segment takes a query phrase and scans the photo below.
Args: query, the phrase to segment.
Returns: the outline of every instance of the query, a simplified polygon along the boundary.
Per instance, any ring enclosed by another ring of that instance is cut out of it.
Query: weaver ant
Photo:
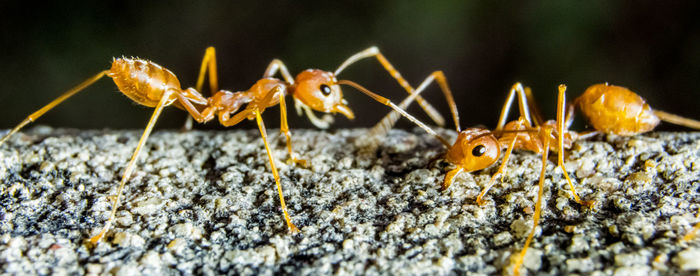
[[[332,121],[332,117],[319,118],[314,115],[313,110],[326,113],[341,113],[351,120],[355,116],[343,98],[340,85],[347,85],[353,87],[377,101],[392,108],[407,117],[413,118],[388,100],[349,80],[337,80],[336,76],[348,66],[362,59],[375,57],[390,74],[409,94],[415,90],[398,72],[379,51],[377,47],[371,47],[350,57],[334,72],[312,69],[304,70],[293,79],[285,65],[278,59],[273,60],[266,69],[263,77],[247,90],[236,92],[219,90],[214,47],[209,47],[205,53],[195,88],[182,89],[176,76],[170,71],[150,61],[136,58],[114,58],[110,69],[101,72],[69,90],[45,106],[30,115],[0,140],[0,144],[29,123],[34,121],[57,105],[105,76],[111,77],[121,92],[139,104],[156,108],[153,113],[122,176],[109,218],[100,232],[87,241],[92,245],[98,243],[108,230],[115,217],[121,193],[133,170],[139,154],[163,108],[172,104],[188,112],[197,122],[204,123],[217,118],[223,126],[233,126],[245,119],[256,119],[267,153],[271,170],[275,180],[285,221],[291,232],[299,232],[298,228],[292,223],[288,214],[282,191],[280,180],[267,139],[266,129],[261,116],[265,109],[279,104],[281,112],[281,125],[280,130],[286,137],[286,143],[291,162],[302,164],[306,161],[297,158],[292,151],[291,138],[287,122],[285,95],[292,95],[298,112],[304,111],[314,125],[325,129]],[[416,94],[416,99],[436,123],[443,124],[444,120],[436,110]],[[212,96],[208,98],[200,94],[207,71]],[[449,89],[443,79],[437,79],[443,89]],[[284,79],[272,78],[278,71]],[[413,119],[417,124],[422,125],[418,120]],[[245,109],[238,111],[245,104]]]
[[[456,107],[451,95],[446,98],[453,116],[458,137],[454,144],[450,144],[432,130],[427,131],[445,145],[447,149],[443,159],[457,167],[446,173],[442,185],[442,190],[446,190],[458,174],[480,170],[489,167],[499,159],[503,148],[507,149],[501,165],[477,197],[476,202],[480,205],[484,204],[483,197],[494,184],[494,180],[499,176],[503,176],[508,159],[514,149],[525,149],[542,155],[542,166],[539,179],[539,187],[533,219],[533,226],[520,253],[514,261],[514,274],[518,275],[527,250],[532,240],[540,218],[544,181],[549,151],[554,149],[558,154],[557,166],[561,167],[575,201],[589,208],[593,207],[595,201],[582,201],[578,195],[564,165],[564,150],[571,148],[573,141],[587,138],[600,132],[628,136],[635,135],[652,130],[661,120],[700,130],[700,122],[661,111],[652,110],[643,98],[626,88],[607,84],[597,84],[590,87],[570,104],[565,105],[565,96],[566,86],[562,84],[558,88],[557,120],[544,121],[539,109],[535,103],[530,89],[516,83],[511,89],[501,112],[497,127],[492,131],[482,128],[472,128],[460,130]],[[574,107],[580,108],[595,130],[581,134],[568,130],[573,122]],[[390,129],[399,117],[395,112],[391,112],[370,131],[374,136],[384,134]],[[521,116],[517,120],[506,123],[506,119],[517,94]],[[400,107],[405,108],[423,90],[417,90],[402,102]],[[693,238],[700,227],[700,222],[683,239],[687,241]]]

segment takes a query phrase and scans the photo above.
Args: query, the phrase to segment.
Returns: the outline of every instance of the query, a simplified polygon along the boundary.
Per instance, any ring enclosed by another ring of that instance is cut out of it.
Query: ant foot
[[[287,164],[291,165],[294,164],[298,165],[302,167],[307,167],[307,161],[304,159],[299,159],[295,157],[294,157],[287,159]]]
[[[115,201],[116,203],[117,197],[116,195],[109,195],[111,196],[107,196],[107,200],[108,200],[113,204]]]
[[[287,224],[289,229],[292,234],[300,233],[300,231],[293,223],[289,222]]]
[[[451,185],[451,183],[443,182],[443,184],[441,186],[440,191],[443,192],[447,190]]]
[[[692,230],[685,235],[683,236],[682,240],[686,242],[693,240],[696,236],[697,232],[700,228],[700,223],[697,223]]]
[[[592,210],[593,210],[595,205],[595,201],[593,200],[589,200],[585,201],[581,201],[580,204]]]
[[[100,232],[99,234],[92,237],[84,242],[84,243],[88,249],[92,249],[96,247],[97,243],[99,243],[103,236],[104,236],[105,232]]]
[[[479,206],[483,206],[486,204],[486,200],[485,202],[481,197],[477,197],[476,202]]]

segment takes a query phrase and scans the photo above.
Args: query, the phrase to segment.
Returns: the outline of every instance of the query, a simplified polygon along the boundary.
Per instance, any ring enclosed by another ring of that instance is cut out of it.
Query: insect
[[[293,163],[305,164],[304,160],[300,159],[293,153],[290,134],[287,122],[285,96],[292,95],[298,112],[304,111],[314,125],[325,129],[332,121],[332,117],[328,116],[321,118],[316,117],[312,110],[327,113],[341,113],[351,120],[355,116],[342,96],[340,85],[348,85],[405,115],[411,117],[390,101],[349,80],[339,80],[335,77],[348,66],[362,59],[375,57],[390,74],[407,92],[412,93],[413,88],[374,46],[349,57],[335,72],[312,69],[304,70],[293,79],[284,64],[278,59],[273,60],[266,69],[263,77],[247,90],[236,92],[218,89],[215,49],[210,46],[205,52],[197,82],[196,88],[182,89],[178,79],[171,71],[150,61],[137,58],[113,58],[111,69],[102,71],[79,84],[27,117],[0,140],[0,145],[29,123],[34,121],[59,104],[105,76],[112,78],[121,92],[137,103],[155,109],[124,171],[114,199],[110,215],[101,231],[87,241],[93,246],[100,241],[110,228],[115,216],[123,188],[134,170],[137,159],[161,112],[166,106],[173,105],[188,112],[196,121],[203,123],[217,118],[223,126],[233,126],[245,119],[256,120],[265,146],[279,195],[281,208],[289,230],[298,233],[298,228],[292,223],[286,208],[279,177],[267,139],[266,129],[261,114],[269,107],[279,105],[281,110],[281,132],[285,135],[290,159]],[[417,96],[417,100],[430,116],[439,124],[445,123],[440,114],[427,102]],[[204,97],[200,92],[207,74],[212,97]],[[272,78],[278,71],[284,79]]]
[[[511,89],[501,112],[497,127],[492,131],[482,128],[472,128],[460,130],[458,116],[453,116],[458,137],[454,144],[447,143],[445,139],[438,136],[431,131],[427,131],[439,139],[447,148],[444,159],[457,167],[446,173],[442,185],[443,190],[447,189],[459,173],[481,170],[490,166],[498,160],[503,149],[506,149],[501,165],[477,197],[476,202],[481,205],[485,203],[483,198],[491,187],[495,184],[494,180],[503,175],[509,158],[514,149],[525,149],[542,155],[542,167],[539,180],[539,188],[533,218],[533,226],[520,253],[514,261],[514,274],[518,274],[527,250],[533,238],[541,213],[541,205],[546,165],[550,149],[559,152],[557,166],[561,167],[576,202],[590,208],[594,207],[594,201],[582,201],[578,195],[564,165],[564,150],[570,148],[574,140],[586,138],[599,132],[630,136],[652,130],[662,120],[689,127],[699,129],[700,122],[664,112],[652,110],[640,96],[626,88],[607,84],[598,84],[590,86],[584,93],[567,106],[565,98],[566,86],[561,84],[558,89],[557,120],[544,121],[529,89],[516,82]],[[573,123],[574,106],[578,106],[594,127],[594,131],[580,134],[567,130]],[[400,116],[392,111],[370,131],[375,135],[386,133]],[[507,116],[517,95],[521,115],[517,120],[506,123]],[[404,108],[423,90],[417,90],[399,106]],[[453,114],[457,112],[451,96],[446,98]],[[692,239],[700,224],[684,237],[684,240]]]

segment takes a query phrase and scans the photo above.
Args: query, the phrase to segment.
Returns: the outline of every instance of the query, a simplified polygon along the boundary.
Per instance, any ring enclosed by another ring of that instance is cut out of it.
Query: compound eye
[[[475,147],[474,147],[472,151],[472,155],[478,157],[482,156],[485,152],[486,154],[486,147],[483,145],[479,145]]]
[[[332,91],[330,87],[329,86],[325,84],[321,84],[320,86],[320,90],[323,94],[324,96],[328,96],[330,95]]]

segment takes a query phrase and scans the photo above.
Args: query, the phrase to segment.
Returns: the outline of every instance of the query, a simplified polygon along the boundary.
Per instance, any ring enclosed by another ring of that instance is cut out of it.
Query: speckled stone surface
[[[411,132],[394,130],[376,147],[355,145],[366,130],[311,131],[293,130],[294,149],[309,162],[308,168],[284,164],[288,157],[282,137],[269,130],[290,214],[302,233],[290,236],[283,221],[274,182],[259,133],[255,130],[194,132],[154,131],[127,186],[114,226],[104,241],[91,251],[82,242],[102,227],[111,207],[109,196],[115,193],[122,171],[140,135],[140,131],[90,131],[58,130],[41,127],[15,136],[0,148],[0,267],[7,274],[184,274],[221,274],[268,275],[280,273],[309,274],[483,274],[510,273],[510,255],[519,252],[531,225],[541,156],[519,151],[510,160],[505,178],[488,193],[486,206],[478,206],[474,199],[497,166],[475,173],[461,174],[447,192],[438,191],[448,164],[436,160],[444,150],[439,142],[417,130]],[[568,187],[560,169],[554,169],[555,154],[547,164],[543,218],[524,265],[529,274],[568,274],[625,275],[643,273],[694,275],[700,267],[700,238],[688,243],[678,241],[698,220],[700,177],[700,133],[651,133],[630,138],[603,136],[575,143],[565,162],[583,198],[597,201],[596,209],[590,212],[570,199]]]

